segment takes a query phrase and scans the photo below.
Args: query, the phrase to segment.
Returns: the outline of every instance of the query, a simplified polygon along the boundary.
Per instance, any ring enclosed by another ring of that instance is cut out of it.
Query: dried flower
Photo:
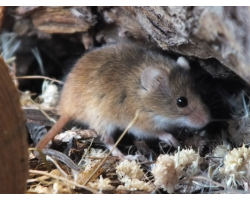
[[[196,168],[198,167],[199,159],[200,158],[198,154],[192,149],[183,149],[183,150],[174,154],[174,156],[170,156],[174,159],[175,163],[175,166],[181,169],[182,170],[188,166],[191,166],[191,168]],[[198,160],[198,164],[197,162]]]
[[[57,183],[56,181],[53,185],[53,194],[70,194],[71,192],[71,190],[69,186],[62,182],[57,181]]]
[[[42,104],[39,105],[44,109],[48,109],[56,105],[59,97],[59,93],[58,88],[55,84],[49,83],[50,82],[45,80],[42,87],[42,94],[38,98],[42,100]]]
[[[130,190],[132,191],[137,190],[141,190],[149,192],[152,192],[154,189],[155,188],[154,185],[149,182],[145,182],[137,179],[131,179],[127,177],[123,177],[125,178],[121,179],[121,182],[125,184],[123,185],[125,186],[121,185],[117,187],[118,191],[120,189]]]
[[[199,167],[200,161],[201,161],[199,155],[192,149],[185,149],[176,153],[172,156],[165,154],[167,155],[160,155],[157,160],[156,164],[152,170],[152,174],[153,174],[155,178],[155,182],[154,183],[155,185],[160,187],[167,191],[169,193],[173,193],[175,185],[179,183],[179,178],[183,175],[184,171],[185,170],[191,172],[192,174],[196,174],[195,173]]]
[[[46,187],[44,187],[40,185],[34,185],[36,186],[32,186],[28,191],[28,192],[42,194],[53,194],[53,190],[52,186]]]
[[[215,146],[217,147],[213,150],[212,155],[215,157],[224,157],[228,152],[229,148],[227,146],[223,145],[217,145],[219,146]]]
[[[155,178],[155,182],[154,183],[155,185],[160,187],[167,191],[169,193],[173,193],[175,185],[179,182],[179,178],[181,174],[181,172],[180,170],[175,168],[175,163],[173,158],[166,154],[167,155],[160,155],[157,159],[157,161],[153,169],[152,170],[152,174],[153,174]]]
[[[120,179],[126,176],[127,176],[131,179],[137,179],[141,180],[143,178],[144,174],[142,170],[140,169],[140,165],[138,165],[135,161],[131,161],[125,160],[119,164],[116,168],[116,172],[118,175],[118,176]]]
[[[245,182],[249,182],[250,174],[250,148],[246,148],[244,145],[240,148],[235,148],[226,155],[224,159],[224,167],[223,167],[219,169],[220,173],[226,176],[227,185],[230,186],[237,186],[237,183],[241,185]]]
[[[149,182],[146,182],[142,180],[144,176],[144,174],[142,170],[138,164],[134,161],[125,160],[121,162],[120,163],[116,168],[116,172],[120,181],[125,185],[120,185],[117,189],[139,190],[144,190],[148,192],[152,192],[154,189],[154,185]]]
[[[31,95],[30,91],[25,91],[25,92],[21,94],[20,99],[21,106],[29,106],[34,104],[30,101]]]
[[[91,188],[95,189],[106,190],[113,190],[114,188],[114,186],[110,185],[111,180],[108,178],[103,179],[103,178],[101,175],[100,178],[93,182],[89,182],[88,184]]]

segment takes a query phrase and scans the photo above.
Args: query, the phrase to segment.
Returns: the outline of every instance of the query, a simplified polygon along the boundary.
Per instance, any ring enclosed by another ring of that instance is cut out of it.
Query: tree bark
[[[168,49],[188,56],[192,56],[204,59],[215,58],[221,63],[233,71],[249,83],[250,83],[250,17],[250,7],[129,7],[127,9],[133,12],[142,28],[164,49]]]
[[[39,37],[49,37],[50,34],[80,33],[81,41],[86,49],[93,48],[96,41],[99,43],[111,43],[119,41],[130,41],[146,45],[154,48],[158,46],[165,50],[167,49],[185,55],[201,59],[216,58],[221,64],[215,67],[212,65],[206,67],[206,61],[199,61],[201,65],[215,77],[220,77],[216,71],[226,67],[234,72],[247,82],[250,83],[250,25],[249,21],[250,17],[250,11],[249,7],[202,7],[198,6],[194,7],[150,7],[146,6],[130,7],[95,7],[80,7],[18,7],[13,13],[20,16],[13,29],[20,35],[32,35],[36,33]],[[228,74],[228,70],[224,70],[225,72],[221,77],[223,77]]]

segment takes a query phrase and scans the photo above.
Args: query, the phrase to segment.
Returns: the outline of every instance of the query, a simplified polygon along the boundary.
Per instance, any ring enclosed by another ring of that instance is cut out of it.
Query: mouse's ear
[[[189,70],[190,68],[189,61],[188,63],[187,59],[181,56],[181,58],[180,56],[177,60],[177,64],[184,69]]]
[[[143,71],[141,75],[141,81],[143,86],[146,90],[151,91],[155,89],[157,89],[161,82],[166,81],[168,80],[168,76],[169,70],[164,70],[161,68],[150,66],[143,70]]]

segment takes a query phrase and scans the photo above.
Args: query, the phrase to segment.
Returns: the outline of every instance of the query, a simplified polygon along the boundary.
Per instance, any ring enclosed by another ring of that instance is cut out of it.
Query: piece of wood
[[[63,6],[59,7],[20,7],[16,8],[14,13],[24,18],[15,18],[17,30],[15,28],[14,31],[28,35],[36,35],[43,37],[51,38],[50,34],[59,33],[57,34],[74,33],[78,32],[83,34],[81,40],[87,50],[93,47],[95,43],[94,38],[99,44],[126,41],[139,43],[151,48],[157,48],[158,46],[165,50],[166,49],[195,58],[213,77],[220,78],[224,78],[234,76],[234,72],[250,84],[250,24],[247,22],[250,17],[250,7],[225,7],[221,6],[213,7],[192,6],[170,7],[157,6],[153,7],[149,6],[125,7],[99,7],[95,8],[87,7],[68,7]],[[214,58],[219,61],[214,68],[213,64],[206,65],[205,59]],[[9,7],[9,13],[13,13]],[[24,22],[21,26],[19,22]]]
[[[126,7],[136,18],[140,25],[158,44],[163,49],[167,49],[186,55],[204,59],[211,58],[216,58],[221,63],[233,71],[250,84],[250,26],[249,22],[250,16],[250,7],[224,7],[220,6],[212,7],[203,7],[197,6],[193,7],[189,6],[177,7],[158,7],[143,6],[139,7]]]
[[[0,193],[26,193],[26,181],[28,177],[28,148],[27,135],[25,125],[24,117],[20,105],[18,92],[13,83],[9,74],[8,68],[0,56],[0,108],[1,111],[0,116]]]
[[[38,10],[31,16],[33,24],[40,30],[47,33],[66,33],[85,32],[96,23],[95,16],[93,15],[92,14],[90,9],[86,7],[53,7],[42,7],[44,8]]]
[[[26,17],[30,15],[34,12],[39,9],[43,9],[42,8],[41,6],[20,6],[15,10],[15,14],[22,16],[25,16]]]
[[[4,15],[6,7],[4,6],[0,6],[0,30],[1,32],[2,22],[3,24]]]
[[[50,127],[54,125],[54,123],[47,118],[38,108],[32,107],[22,107],[23,110],[27,120],[31,122],[32,120],[32,122],[37,124],[47,126],[45,127]],[[56,112],[55,110],[45,110],[45,111],[49,116],[55,120],[57,120],[59,117]]]

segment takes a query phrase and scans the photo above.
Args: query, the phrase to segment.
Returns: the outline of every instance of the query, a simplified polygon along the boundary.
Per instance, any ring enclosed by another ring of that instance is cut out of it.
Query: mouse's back
[[[140,77],[143,69],[150,65],[157,63],[162,64],[165,59],[161,56],[157,56],[143,48],[136,45],[120,43],[121,44],[108,45],[101,48],[95,49],[87,53],[80,58],[67,77],[62,92],[60,100],[60,114],[66,114],[75,119],[86,118],[84,112],[86,109],[90,109],[103,104],[103,109],[110,107],[106,114],[113,111],[111,109],[118,107],[117,110],[126,101],[130,101],[130,97],[136,96],[137,90],[141,88]]]

